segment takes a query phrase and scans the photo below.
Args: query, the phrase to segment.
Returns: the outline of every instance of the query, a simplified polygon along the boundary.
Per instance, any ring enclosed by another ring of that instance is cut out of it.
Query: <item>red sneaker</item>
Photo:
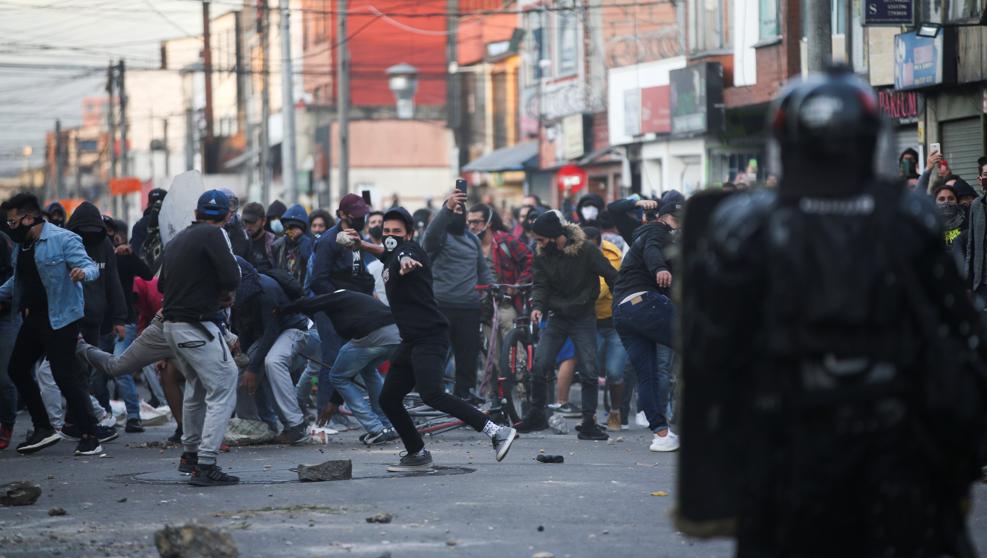
[[[9,445],[13,434],[12,427],[7,425],[0,425],[0,450],[6,449]]]

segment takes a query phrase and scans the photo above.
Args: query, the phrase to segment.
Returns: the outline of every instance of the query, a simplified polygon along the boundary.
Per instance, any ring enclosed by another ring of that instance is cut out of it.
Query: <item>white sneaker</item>
[[[639,411],[635,417],[635,421],[638,426],[644,427],[648,427],[649,425],[648,419],[643,411]]]
[[[680,444],[678,436],[669,430],[665,436],[654,435],[653,440],[649,448],[652,452],[671,452],[679,449]]]

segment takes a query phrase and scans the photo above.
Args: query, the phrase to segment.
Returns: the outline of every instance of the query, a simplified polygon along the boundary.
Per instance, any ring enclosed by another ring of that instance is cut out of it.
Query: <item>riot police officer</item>
[[[846,69],[834,68],[783,88],[772,109],[771,128],[780,150],[782,176],[778,190],[734,194],[715,205],[704,231],[693,230],[703,220],[686,214],[681,328],[685,353],[679,524],[687,533],[735,533],[738,556],[974,556],[964,518],[970,484],[978,473],[976,451],[983,426],[982,326],[943,244],[941,225],[931,200],[875,175],[874,163],[881,126],[878,102],[870,87]],[[707,243],[689,239],[704,234]]]

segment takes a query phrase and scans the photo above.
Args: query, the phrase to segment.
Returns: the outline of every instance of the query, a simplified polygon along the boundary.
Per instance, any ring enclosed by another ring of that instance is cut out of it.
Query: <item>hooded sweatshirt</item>
[[[295,241],[291,240],[287,233],[276,240],[272,246],[272,252],[275,268],[284,270],[291,274],[304,286],[308,262],[312,254],[313,240],[306,234],[308,229],[308,216],[301,204],[295,204],[282,215],[281,220],[287,232],[289,225],[300,224],[303,229],[303,234]]]
[[[66,229],[79,235],[88,255],[98,266],[100,273],[97,279],[84,285],[85,315],[81,323],[90,328],[100,328],[101,334],[109,331],[113,325],[125,325],[128,317],[127,306],[120,280],[114,247],[107,235],[101,213],[95,205],[87,201],[80,205],[66,224]]]
[[[595,305],[600,292],[599,277],[603,277],[606,283],[612,287],[618,273],[596,245],[586,237],[579,225],[568,223],[564,225],[564,233],[567,238],[565,246],[560,250],[552,244],[545,249],[537,246],[533,267],[534,280],[533,297],[533,308],[545,312],[553,312],[563,317],[577,319],[595,315]]]
[[[479,309],[481,299],[480,293],[476,288],[478,284],[488,285],[493,283],[493,278],[487,265],[479,239],[467,230],[462,234],[454,234],[448,230],[455,214],[444,206],[428,225],[423,238],[423,248],[432,260],[435,298],[440,307],[458,309]]]
[[[635,231],[633,244],[623,260],[613,294],[614,303],[619,304],[629,295],[645,291],[657,291],[667,295],[669,289],[658,289],[656,274],[661,271],[672,271],[666,251],[674,243],[670,227],[660,222],[651,222],[641,226]]]
[[[601,214],[606,210],[606,206],[602,197],[596,194],[585,194],[580,198],[575,211],[578,223],[583,227],[590,226],[599,227],[599,219]],[[583,208],[595,208],[596,215],[588,218],[584,214]]]

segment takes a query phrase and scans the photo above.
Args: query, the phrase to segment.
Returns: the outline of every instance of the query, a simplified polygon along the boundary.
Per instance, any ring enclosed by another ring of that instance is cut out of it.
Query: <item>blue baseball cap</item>
[[[214,217],[225,217],[229,212],[229,201],[226,195],[219,190],[213,189],[205,192],[201,195],[198,201],[196,211],[199,215]]]

